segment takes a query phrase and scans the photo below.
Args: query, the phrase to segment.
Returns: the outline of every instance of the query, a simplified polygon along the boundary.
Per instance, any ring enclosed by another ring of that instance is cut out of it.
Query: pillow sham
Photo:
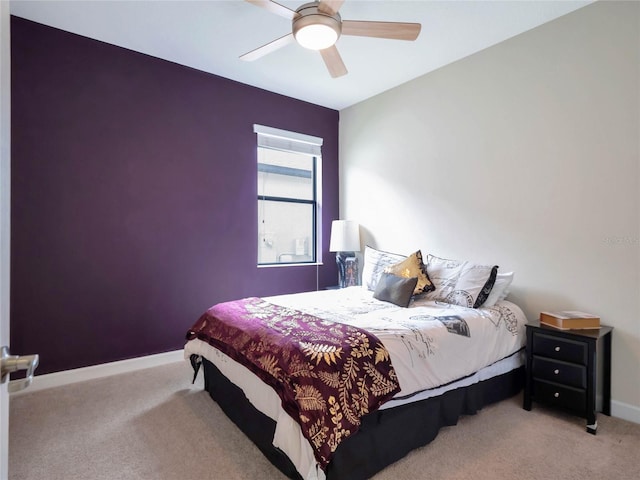
[[[495,305],[498,301],[504,300],[507,296],[509,292],[509,288],[513,280],[514,272],[509,272],[505,273],[498,273],[496,277],[495,283],[488,297],[482,305],[484,307],[491,307]]]
[[[463,266],[465,262],[456,260],[442,258],[429,254],[426,263],[427,271],[431,280],[435,287],[433,291],[426,295],[429,300],[440,300],[444,298],[454,290],[458,279],[461,274]]]
[[[373,297],[379,300],[390,302],[398,306],[406,308],[409,304],[414,293],[418,279],[417,277],[408,278],[397,276],[391,273],[383,272],[380,277],[375,290]]]
[[[362,271],[362,285],[365,286],[368,290],[375,291],[379,279],[385,268],[406,259],[407,257],[403,255],[387,252],[367,246],[366,245],[364,253],[364,263]]]
[[[492,267],[489,277],[476,298],[474,303],[473,308],[478,308],[484,304],[493,288],[497,277],[498,268],[500,268],[496,265]]]
[[[427,271],[436,288],[433,292],[427,295],[428,299],[476,309],[485,302],[493,287],[497,274],[498,266],[482,265],[464,261],[440,258],[430,254],[427,258]]]
[[[435,287],[428,276],[426,267],[423,262],[421,251],[418,250],[402,261],[385,268],[384,272],[393,274],[400,277],[408,278],[417,277],[417,282],[413,294],[416,295],[433,291]]]

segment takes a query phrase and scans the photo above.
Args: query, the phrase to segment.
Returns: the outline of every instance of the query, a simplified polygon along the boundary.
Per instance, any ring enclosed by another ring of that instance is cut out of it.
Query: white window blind
[[[254,132],[258,134],[258,146],[263,147],[299,153],[319,157],[321,156],[321,149],[323,142],[322,138],[261,125],[254,123]]]

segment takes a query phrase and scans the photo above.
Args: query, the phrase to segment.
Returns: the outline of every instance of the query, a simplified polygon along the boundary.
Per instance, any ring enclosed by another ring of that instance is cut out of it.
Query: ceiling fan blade
[[[288,8],[273,1],[269,0],[245,0],[248,2],[255,5],[265,9],[271,12],[286,18],[292,20],[298,16],[298,13]]]
[[[326,49],[320,50],[320,53],[329,71],[330,75],[334,78],[336,78],[347,74],[347,70],[345,65],[335,45],[334,45]]]
[[[389,22],[367,21],[358,21],[342,20],[342,35],[362,36],[391,39],[406,40],[411,41],[417,38],[421,30],[421,24],[417,23]]]
[[[287,45],[294,42],[294,38],[292,32],[286,35],[266,44],[251,51],[239,57],[241,59],[247,61],[252,61],[262,57]]]
[[[332,16],[336,14],[344,2],[344,0],[321,0],[318,6],[318,10],[321,12]]]

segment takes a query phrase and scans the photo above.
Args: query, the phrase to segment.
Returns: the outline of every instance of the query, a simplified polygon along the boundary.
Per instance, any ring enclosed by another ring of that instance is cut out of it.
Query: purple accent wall
[[[12,60],[11,351],[40,354],[40,374],[179,349],[191,324],[213,303],[249,296],[264,296],[316,289],[316,266],[257,269],[256,139],[252,125],[256,123],[323,137],[323,237],[325,266],[318,269],[320,287],[337,283],[334,256],[328,252],[331,219],[338,218],[338,112],[12,16],[11,21]]]

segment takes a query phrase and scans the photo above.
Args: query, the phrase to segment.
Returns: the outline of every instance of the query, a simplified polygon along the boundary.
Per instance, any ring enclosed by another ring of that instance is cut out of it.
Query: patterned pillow
[[[414,291],[414,295],[431,292],[435,289],[435,287],[428,276],[426,267],[423,262],[421,251],[419,250],[401,262],[387,267],[384,271],[401,277],[408,278],[417,277],[417,283]]]
[[[418,281],[417,277],[408,278],[397,276],[391,273],[383,272],[379,279],[373,297],[379,300],[390,302],[401,307],[408,307],[412,297]]]
[[[465,262],[456,260],[446,259],[429,254],[426,263],[428,273],[431,280],[435,287],[433,291],[427,295],[427,299],[441,301],[454,291],[456,283],[461,274],[462,268]]]
[[[404,260],[407,256],[383,251],[367,246],[366,245],[364,255],[364,264],[362,272],[362,283],[368,290],[375,291],[379,279],[385,268]]]
[[[486,307],[490,307],[495,305],[499,301],[504,300],[507,296],[509,292],[509,288],[513,280],[514,272],[508,272],[506,273],[498,273],[496,277],[495,283],[488,297],[485,301],[481,306]]]
[[[495,264],[491,269],[490,275],[487,280],[482,289],[476,298],[474,303],[473,308],[478,308],[483,305],[488,298],[495,284],[499,267]]]
[[[431,280],[435,286],[435,290],[427,295],[427,299],[473,308],[479,307],[488,297],[495,282],[498,266],[480,265],[465,261],[440,258],[433,255],[427,255],[427,271]]]

